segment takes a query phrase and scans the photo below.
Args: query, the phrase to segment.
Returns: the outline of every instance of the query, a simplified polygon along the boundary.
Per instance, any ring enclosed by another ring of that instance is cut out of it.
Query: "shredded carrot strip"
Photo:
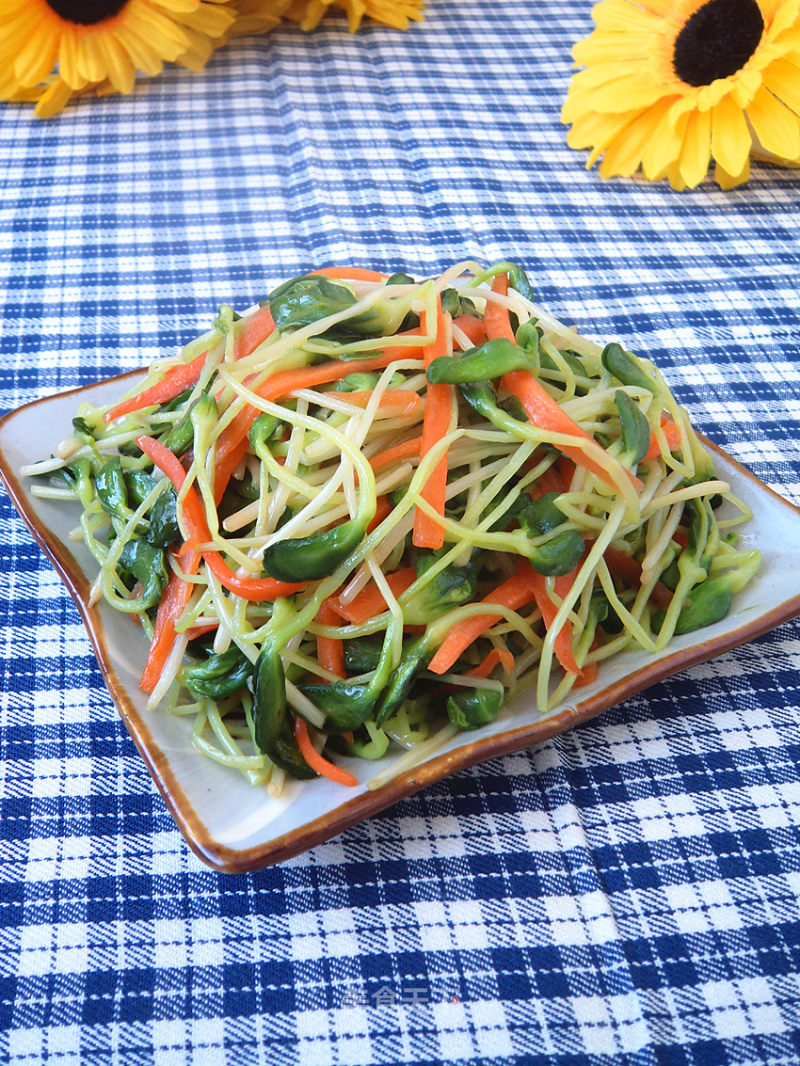
[[[185,632],[189,640],[193,640],[203,635],[216,631],[219,627],[219,622],[212,622],[201,625],[195,625]]]
[[[454,325],[459,327],[466,335],[472,344],[477,346],[486,340],[486,329],[484,321],[480,318],[476,316],[468,314],[463,314],[454,318]]]
[[[447,672],[470,645],[503,617],[496,614],[484,614],[468,618],[454,626],[443,641],[427,668],[433,673],[442,674]],[[526,559],[519,562],[515,574],[483,598],[482,602],[489,604],[496,603],[516,611],[534,598],[533,584],[535,572]]]
[[[204,352],[188,363],[170,368],[161,381],[143,391],[137,395],[114,406],[103,416],[104,422],[108,423],[126,414],[151,406],[168,402],[196,384],[203,370],[208,353]],[[268,307],[262,307],[247,319],[236,342],[234,355],[237,359],[249,354],[268,336],[274,331],[275,325]]]
[[[618,576],[630,587],[638,587],[641,583],[642,568],[638,562],[623,551],[609,546],[603,554],[612,576]],[[659,580],[654,586],[650,598],[656,607],[667,607],[672,600],[673,592]]]
[[[293,594],[304,587],[304,583],[286,583],[272,578],[260,579],[239,576],[227,565],[218,551],[203,551],[203,558],[207,567],[227,589],[252,602],[259,602]],[[187,475],[179,461],[161,442],[146,436],[141,436],[137,438],[137,445],[171,481],[179,492]],[[190,540],[197,543],[207,542],[211,537],[202,504],[193,486],[190,486],[183,498],[183,517],[189,533]]]
[[[568,618],[555,638],[553,647],[556,657],[566,672],[580,676],[581,670],[574,657],[572,646],[573,627]],[[545,577],[533,571],[532,587],[537,606],[541,612],[545,626],[549,630],[558,611],[559,607],[548,595]],[[578,566],[569,573],[554,579],[554,593],[562,600],[570,591],[576,577]]]
[[[484,323],[487,336],[490,340],[501,338],[506,339],[515,344],[516,337],[511,325],[508,309],[495,301],[487,301],[484,313]],[[493,280],[492,291],[504,296],[508,294],[508,279],[506,275],[500,275]]]
[[[191,598],[193,588],[192,584],[183,580],[176,571],[170,570],[170,576],[157,611],[152,641],[144,669],[139,683],[142,691],[149,693],[155,688],[176,639],[176,624]],[[185,573],[192,575],[196,573],[199,566],[200,556],[198,552],[188,551],[182,555],[181,564]]]
[[[350,787],[355,787],[359,781],[351,774],[334,765],[322,756],[314,747],[309,736],[307,725],[303,718],[297,717],[295,721],[294,734],[301,754],[310,767],[320,775],[334,782]]]
[[[390,409],[396,417],[408,416],[418,411],[422,404],[422,400],[418,393],[405,389],[397,388],[385,390],[380,396],[379,408]],[[372,390],[362,390],[364,391],[343,392],[333,391],[325,394],[329,396],[333,396],[351,403],[355,406],[366,407],[372,397]]]
[[[377,498],[375,515],[367,526],[367,533],[369,533],[381,523],[391,512],[392,508],[386,495],[382,495]]]
[[[207,353],[203,352],[190,362],[170,368],[165,374],[161,381],[145,389],[140,393],[110,408],[103,416],[103,422],[108,423],[129,413],[170,401],[195,384],[199,378],[206,361]]]
[[[246,318],[234,345],[234,359],[241,359],[251,354],[265,340],[275,331],[275,324],[269,306],[265,305]]]
[[[317,658],[320,665],[341,678],[346,678],[343,640],[318,635],[316,639],[317,647]],[[337,626],[341,618],[328,599],[322,603],[315,619],[321,624],[328,626]]]
[[[560,406],[546,391],[534,375],[529,370],[519,370],[503,375],[499,387],[519,400],[532,424],[548,432],[571,436],[591,443],[593,450],[600,450],[599,446]],[[498,304],[487,302],[484,318],[489,339],[503,338],[515,343],[515,336],[511,327],[508,309]],[[603,466],[580,448],[567,445],[557,445],[558,449],[574,461],[577,465],[590,471],[612,488],[617,489],[614,480]],[[504,274],[494,279],[492,290],[502,295],[508,292],[508,279]],[[635,486],[640,488],[642,483],[626,470],[628,477]]]
[[[454,390],[453,386],[444,384],[428,384],[420,454],[423,458],[432,447],[446,435],[449,430]],[[434,518],[419,508],[415,510],[412,542],[417,547],[440,549],[444,543],[444,529]],[[421,497],[434,507],[438,515],[444,516],[448,467],[448,461],[446,453],[434,469],[421,491]],[[437,317],[435,340],[423,349],[426,370],[435,358],[450,354],[449,327],[449,316],[440,310]],[[428,328],[427,315],[424,311],[421,320],[421,327],[426,333]]]
[[[679,446],[681,440],[680,429],[676,423],[669,419],[662,418],[661,423],[661,428],[665,436],[668,447],[671,451],[675,449]],[[654,433],[651,433],[649,448],[643,459],[644,462],[652,459],[661,454],[661,447]]]
[[[493,648],[478,666],[468,671],[466,676],[481,678],[487,678],[498,663],[501,663],[506,670],[511,673],[514,667],[514,660],[513,656],[509,651]]]
[[[553,465],[540,474],[535,483],[531,486],[529,491],[531,498],[535,500],[543,496],[553,492],[564,493],[566,486],[561,471],[557,465]]]
[[[597,676],[597,662],[593,662],[585,663],[581,669],[581,671],[572,688],[582,688],[596,680]]]
[[[369,269],[356,267],[326,267],[309,272],[311,276],[318,275],[324,275],[332,280],[374,281],[377,282],[384,281],[388,275]]]
[[[402,357],[417,358],[423,353],[420,348],[405,348],[401,357],[390,349],[372,358],[350,361],[338,360],[288,371],[281,371],[271,375],[256,391],[261,398],[273,402],[295,390],[335,381],[350,374],[384,369],[391,363]],[[218,439],[215,456],[215,500],[219,503],[233,473],[247,450],[247,436],[253,423],[260,413],[255,407],[246,404],[232,420]],[[418,335],[420,330],[413,330],[403,336]]]
[[[379,452],[369,460],[372,469],[376,471],[400,459],[419,457],[422,443],[422,436],[404,442]]]
[[[382,593],[376,583],[371,582],[351,601],[343,606],[338,599],[333,601],[334,608],[341,617],[353,624],[360,625],[386,610],[387,606]],[[386,580],[390,590],[395,597],[401,595],[416,579],[416,568],[408,567],[386,575]]]

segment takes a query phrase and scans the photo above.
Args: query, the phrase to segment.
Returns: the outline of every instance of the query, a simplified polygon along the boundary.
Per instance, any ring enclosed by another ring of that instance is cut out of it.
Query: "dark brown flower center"
[[[125,7],[128,0],[46,0],[49,7],[58,15],[65,20],[82,25],[93,25],[115,16]]]
[[[741,69],[757,48],[764,29],[764,21],[756,0],[709,0],[686,21],[674,44],[673,65],[676,75],[689,85],[696,86],[708,85],[716,79],[727,77]]]

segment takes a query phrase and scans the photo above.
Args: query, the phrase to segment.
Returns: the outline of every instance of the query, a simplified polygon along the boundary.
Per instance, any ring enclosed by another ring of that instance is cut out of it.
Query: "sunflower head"
[[[73,96],[88,93],[99,95],[132,91],[137,74],[158,75],[165,62],[173,62],[194,71],[202,69],[214,51],[233,37],[265,33],[279,25],[284,17],[294,20],[305,30],[313,29],[331,8],[346,12],[351,33],[356,31],[365,16],[395,28],[406,29],[411,21],[422,19],[422,0],[0,0],[0,100],[37,101],[36,115],[49,118],[59,112]]]
[[[573,49],[574,61],[585,68],[573,77],[561,119],[572,126],[567,138],[571,148],[590,149],[588,168],[599,160],[602,177],[629,176],[640,170],[650,181],[667,177],[677,190],[698,185],[714,159],[716,180],[726,189],[748,180],[750,156],[755,154],[788,164],[800,164],[800,0],[603,0],[592,10],[596,29]]]

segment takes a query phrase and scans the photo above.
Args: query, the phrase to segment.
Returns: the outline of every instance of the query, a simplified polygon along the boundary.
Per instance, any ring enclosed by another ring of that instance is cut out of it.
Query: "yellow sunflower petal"
[[[747,106],[762,86],[762,71],[745,68],[736,73],[732,80],[731,94],[738,105],[743,108]]]
[[[572,50],[572,56],[577,65],[588,66],[595,63],[608,63],[613,64],[631,62],[631,55],[645,55],[652,49],[653,34],[598,33],[575,44]]]
[[[158,7],[167,11],[171,14],[185,14],[190,13],[196,10],[198,6],[199,0],[145,0],[152,6]]]
[[[785,4],[785,0],[759,0],[759,6],[765,25],[769,27],[776,15]]]
[[[711,113],[695,111],[689,117],[679,159],[680,174],[687,187],[694,188],[702,181],[708,170],[711,150]]]
[[[794,26],[800,16],[800,5],[794,0],[776,5],[778,6],[773,15],[764,19],[767,27],[767,38],[773,40],[780,34]]]
[[[674,14],[674,0],[641,0],[641,7],[659,16],[670,16]]]
[[[671,186],[674,190],[679,192],[683,191],[687,188],[687,184],[682,175],[679,159],[669,166],[666,174]]]
[[[54,81],[52,85],[43,92],[39,99],[35,109],[36,116],[45,119],[50,118],[62,111],[73,94],[73,89],[60,77]]]
[[[203,69],[213,53],[214,47],[213,43],[205,36],[198,34],[187,28],[189,37],[189,47],[174,62],[196,73]]]
[[[789,160],[800,158],[800,121],[794,113],[766,89],[761,88],[745,111],[760,144],[767,152]]]
[[[625,0],[602,0],[592,9],[592,16],[599,30],[608,30],[657,32],[662,29],[663,23],[660,16],[633,5]]]
[[[716,106],[723,98],[730,95],[731,89],[730,79],[715,79],[710,85],[699,87],[697,94],[697,108],[702,111],[709,110]]]
[[[153,45],[166,61],[172,61],[188,47],[189,43],[188,37],[182,25],[142,0],[132,0],[125,13],[131,12],[131,20],[143,33],[147,34]]]
[[[742,172],[749,155],[752,139],[746,120],[742,111],[729,96],[720,101],[711,111],[711,152],[718,165],[728,174],[737,175]]]
[[[105,74],[105,67],[102,49],[98,44],[99,34],[93,33],[81,34],[77,41],[77,63],[78,73],[87,81],[100,82]]]
[[[329,4],[321,0],[294,0],[287,12],[289,18],[299,23],[301,29],[307,32],[314,30],[328,11]]]
[[[81,88],[86,84],[86,80],[79,71],[79,60],[78,35],[71,29],[63,33],[60,44],[59,59],[59,76],[71,89],[76,90]]]
[[[652,108],[645,110],[616,135],[606,149],[599,170],[602,177],[621,176],[627,177],[634,174],[640,167],[643,155],[658,125],[669,109],[670,101],[661,101]]]
[[[264,33],[278,25],[289,6],[290,0],[232,0],[231,9],[236,16],[235,21],[226,34],[226,38]]]
[[[212,38],[220,37],[228,30],[235,20],[235,15],[226,9],[203,3],[197,9],[186,15],[180,14],[176,15],[176,19],[189,28]]]
[[[34,86],[43,80],[53,69],[57,63],[59,51],[59,32],[56,26],[44,26],[37,35],[32,35],[18,53],[14,66],[14,73],[22,86]]]
[[[129,93],[133,90],[135,79],[135,70],[126,49],[114,36],[106,35],[97,38],[97,48],[102,56],[107,77],[115,90],[121,93]]]
[[[118,31],[118,40],[125,49],[129,56],[132,64],[136,70],[150,76],[158,75],[163,70],[163,62],[157,51],[130,25],[126,25]]]
[[[776,96],[795,112],[800,114],[800,67],[782,58],[773,63],[764,73],[764,85]]]
[[[613,137],[631,121],[631,115],[608,115],[591,112],[581,116],[572,126],[567,135],[567,142],[570,147],[577,149],[595,148],[599,156]],[[640,113],[634,112],[634,118]]]
[[[741,171],[735,174],[727,172],[719,163],[716,164],[714,175],[715,180],[723,190],[728,190],[748,181],[750,176],[750,161],[748,156]]]
[[[624,75],[613,81],[600,86],[595,91],[593,99],[593,109],[603,112],[623,112],[635,108],[647,107],[659,100],[664,94],[664,88],[646,75],[637,73]]]
[[[674,102],[670,102],[653,132],[649,142],[642,155],[642,173],[650,180],[659,180],[666,175],[670,167],[676,163],[682,146],[689,117],[688,111],[681,112],[676,119],[674,112]]]

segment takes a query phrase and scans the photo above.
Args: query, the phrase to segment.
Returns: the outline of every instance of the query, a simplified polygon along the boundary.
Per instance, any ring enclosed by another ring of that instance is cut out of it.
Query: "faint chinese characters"
[[[351,987],[344,990],[338,1004],[342,1008],[365,1007],[383,1008],[396,1006],[419,1007],[436,1003],[461,1003],[461,998],[456,992],[430,989],[427,985],[404,985],[399,988],[385,984],[370,993],[361,987]]]

